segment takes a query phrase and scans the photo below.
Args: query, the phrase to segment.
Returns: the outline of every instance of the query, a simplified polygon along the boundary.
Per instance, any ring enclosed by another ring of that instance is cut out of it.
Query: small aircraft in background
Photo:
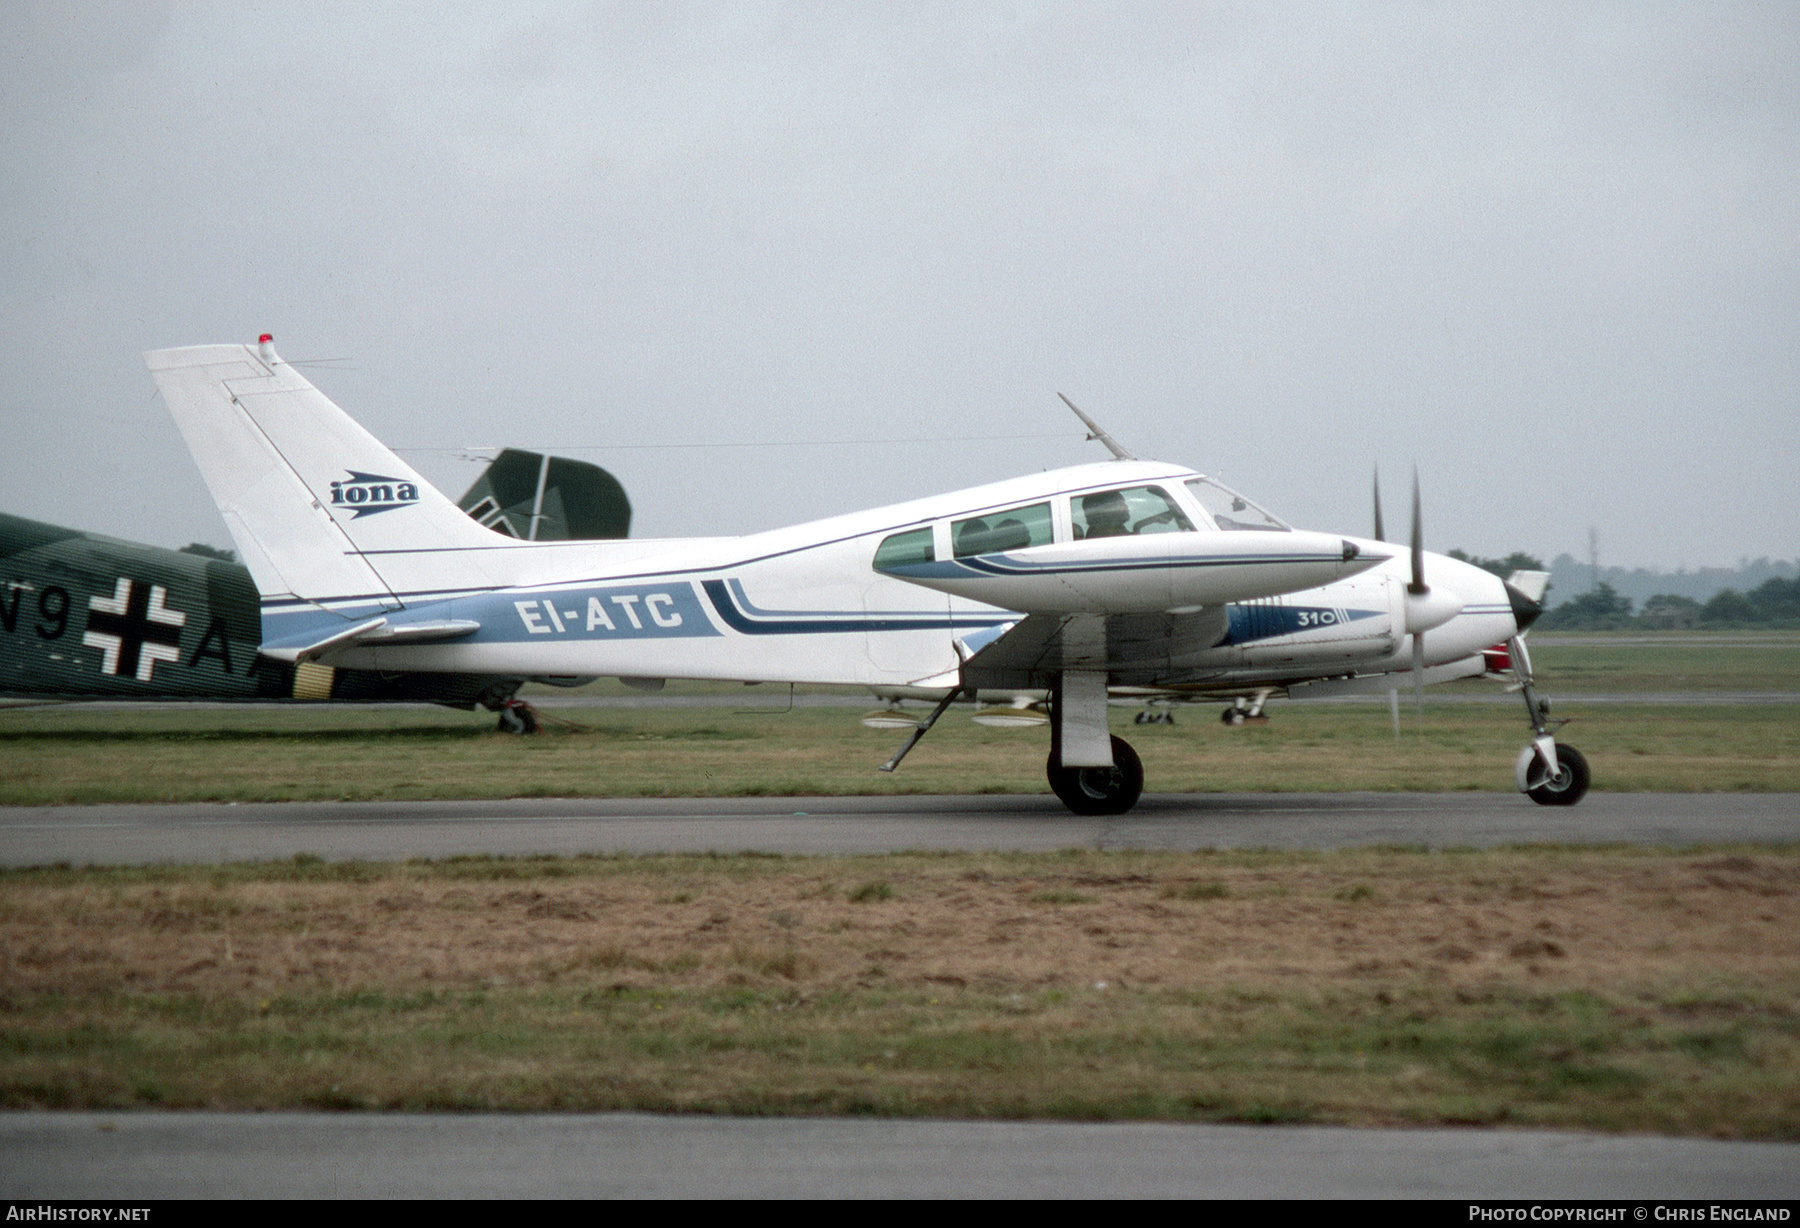
[[[1417,482],[1412,547],[1294,529],[1236,492],[1187,468],[1133,459],[1083,414],[1081,418],[1115,458],[763,533],[701,539],[532,542],[498,537],[473,521],[280,359],[266,334],[258,344],[166,349],[144,356],[261,593],[262,653],[275,659],[384,672],[612,676],[643,686],[671,678],[848,685],[938,701],[884,768],[891,771],[958,696],[1049,694],[1049,785],[1076,814],[1123,814],[1143,791],[1142,763],[1107,722],[1111,693],[1262,701],[1270,696],[1390,690],[1487,672],[1483,651],[1506,642],[1535,732],[1519,759],[1519,786],[1542,804],[1573,804],[1587,789],[1588,771],[1577,751],[1554,743],[1518,637],[1541,612],[1542,579],[1520,574],[1512,584],[1471,565],[1422,550]]]
[[[250,571],[229,559],[153,547],[0,514],[0,694],[28,698],[418,701],[497,711],[503,731],[527,732],[537,724],[532,708],[515,697],[524,675],[372,671],[262,656],[259,596]],[[461,507],[489,530],[520,540],[614,539],[628,536],[630,503],[614,477],[590,463],[504,448],[460,500]],[[545,679],[575,686],[588,679]]]

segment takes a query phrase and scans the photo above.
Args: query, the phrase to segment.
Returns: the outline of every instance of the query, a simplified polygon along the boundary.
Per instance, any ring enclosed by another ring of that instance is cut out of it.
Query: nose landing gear
[[[1574,747],[1554,741],[1553,732],[1566,724],[1567,720],[1550,721],[1549,704],[1535,697],[1529,658],[1522,639],[1515,635],[1509,642],[1511,662],[1517,681],[1514,688],[1522,693],[1534,735],[1533,741],[1523,748],[1515,766],[1515,779],[1518,789],[1540,805],[1573,806],[1588,792],[1591,776],[1585,757]]]

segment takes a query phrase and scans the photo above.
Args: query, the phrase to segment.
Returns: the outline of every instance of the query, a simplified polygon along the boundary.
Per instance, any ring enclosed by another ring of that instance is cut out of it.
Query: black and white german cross
[[[128,674],[143,682],[150,682],[156,661],[178,661],[181,629],[187,621],[187,614],[166,607],[166,588],[119,577],[112,599],[90,595],[88,623],[82,643],[103,650],[102,672],[110,675]]]

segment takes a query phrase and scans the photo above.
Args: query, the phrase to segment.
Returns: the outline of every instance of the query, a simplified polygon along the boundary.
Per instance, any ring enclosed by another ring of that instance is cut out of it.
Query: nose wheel
[[[1570,745],[1555,743],[1556,766],[1554,772],[1548,768],[1537,745],[1528,746],[1522,753],[1518,771],[1521,790],[1540,805],[1573,806],[1587,793],[1590,782],[1590,769],[1583,755]]]

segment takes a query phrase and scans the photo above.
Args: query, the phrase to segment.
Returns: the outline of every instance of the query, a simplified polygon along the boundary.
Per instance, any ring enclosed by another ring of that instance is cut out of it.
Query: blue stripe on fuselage
[[[1234,604],[1228,607],[1229,628],[1219,647],[1339,626],[1377,616],[1385,612],[1324,607],[1271,606],[1251,603],[1247,604]]]

